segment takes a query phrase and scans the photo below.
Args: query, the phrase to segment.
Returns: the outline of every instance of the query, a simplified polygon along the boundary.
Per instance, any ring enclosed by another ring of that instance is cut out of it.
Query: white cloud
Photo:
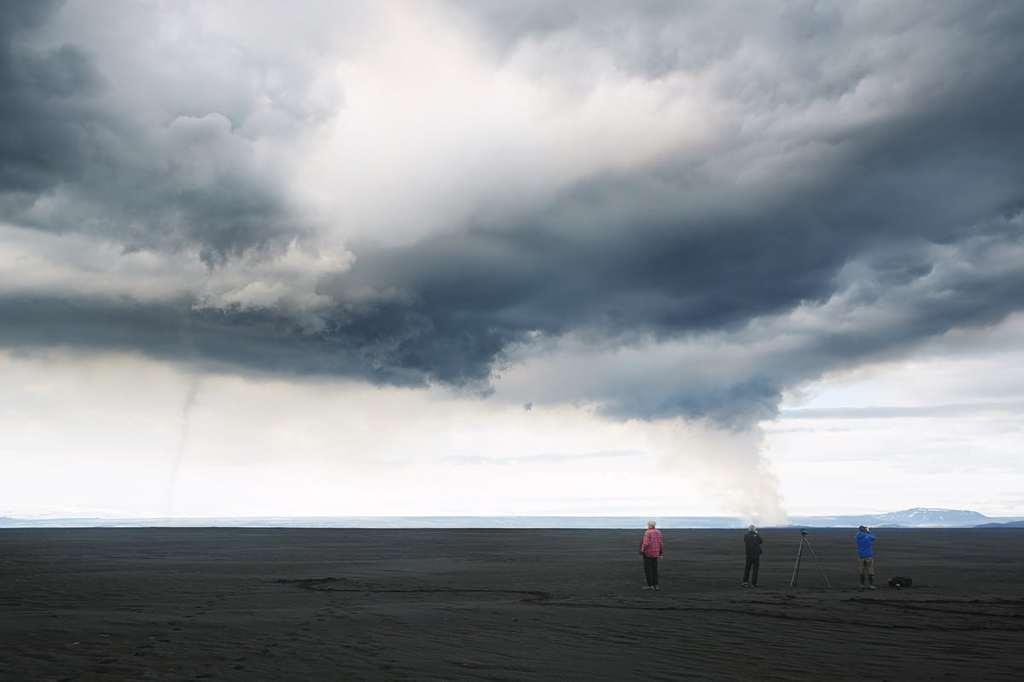
[[[215,268],[207,267],[195,250],[172,253],[143,249],[125,252],[117,243],[78,234],[60,235],[0,225],[0,290],[7,294],[109,297],[129,297],[137,301],[154,302],[188,296],[201,307],[220,308],[231,306],[277,309],[302,318],[330,305],[332,301],[317,292],[322,277],[343,272],[350,268],[354,257],[340,246],[331,247],[327,242],[312,244],[294,239],[281,250],[248,253]]]

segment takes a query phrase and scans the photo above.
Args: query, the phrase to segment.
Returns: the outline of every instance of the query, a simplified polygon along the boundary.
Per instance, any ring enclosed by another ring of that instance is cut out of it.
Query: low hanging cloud
[[[90,352],[133,351],[200,369],[307,376],[350,376],[381,384],[463,386],[521,403],[581,402],[617,418],[686,417],[739,428],[776,415],[783,392],[828,372],[908,352],[921,342],[957,329],[991,325],[1024,307],[1024,131],[1023,10],[1018,3],[903,3],[897,8],[858,3],[734,6],[717,3],[530,3],[314,4],[299,18],[284,4],[184,4],[175,6],[12,3],[0,19],[0,223],[0,345],[24,351],[64,347]]]

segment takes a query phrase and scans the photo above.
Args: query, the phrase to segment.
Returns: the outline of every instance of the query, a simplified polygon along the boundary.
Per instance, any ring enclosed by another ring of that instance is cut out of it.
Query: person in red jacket
[[[647,586],[643,589],[652,590],[660,590],[658,571],[658,563],[663,555],[663,543],[661,531],[656,529],[656,521],[648,520],[647,529],[644,535],[640,549],[643,560]]]

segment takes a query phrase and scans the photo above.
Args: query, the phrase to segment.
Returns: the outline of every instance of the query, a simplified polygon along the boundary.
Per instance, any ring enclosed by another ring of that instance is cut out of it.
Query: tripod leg
[[[809,541],[805,537],[804,541],[807,545],[809,551],[814,560],[816,565],[820,571],[826,585],[826,587],[831,588],[831,585],[828,577],[824,570]]]
[[[801,562],[802,553],[804,544],[804,538],[801,536],[801,541],[799,546],[795,564],[790,584],[791,587],[795,587],[797,583]]]

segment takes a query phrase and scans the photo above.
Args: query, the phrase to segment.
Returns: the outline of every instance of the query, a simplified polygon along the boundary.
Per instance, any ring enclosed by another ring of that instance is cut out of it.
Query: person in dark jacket
[[[745,565],[742,584],[743,587],[757,586],[760,556],[762,552],[762,537],[758,534],[756,526],[750,525],[747,532],[744,536],[744,540],[746,560]]]

